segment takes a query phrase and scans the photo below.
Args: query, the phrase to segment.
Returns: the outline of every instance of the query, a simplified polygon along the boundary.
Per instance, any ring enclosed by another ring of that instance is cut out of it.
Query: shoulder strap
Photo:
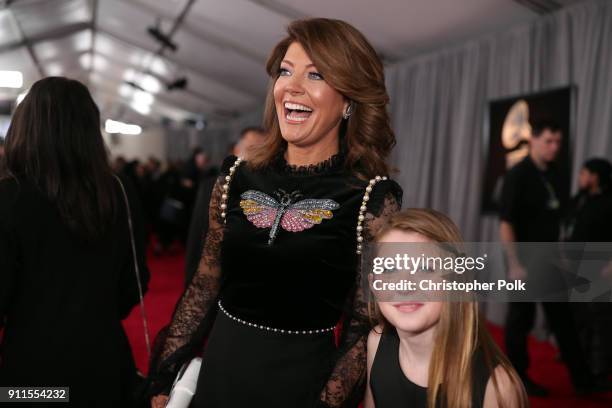
[[[358,220],[356,228],[357,236],[357,246],[356,253],[361,255],[363,239],[362,233],[363,229],[363,223],[365,219],[365,214],[367,210],[367,204],[370,198],[370,194],[377,183],[381,181],[387,180],[387,176],[377,176],[374,178],[370,179],[369,183],[365,190],[359,212],[358,216]]]
[[[223,188],[223,192],[220,205],[221,215],[225,224],[226,220],[226,216],[227,202],[229,191],[231,181],[237,168],[241,163],[244,159],[242,157],[238,157],[230,168],[229,170],[229,174],[225,176],[225,182],[222,187]]]
[[[146,348],[149,360],[151,355],[151,349],[148,325],[144,305],[142,285],[139,267],[137,257],[137,253],[134,235],[133,225],[130,206],[127,194],[123,184],[118,176],[114,175],[115,178],[118,182],[122,192],[122,194],[126,208],[130,238],[132,256],[134,264],[134,268],[138,290],[140,309],[143,325]]]

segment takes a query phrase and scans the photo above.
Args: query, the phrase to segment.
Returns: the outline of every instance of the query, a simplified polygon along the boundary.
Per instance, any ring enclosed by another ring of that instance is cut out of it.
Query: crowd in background
[[[198,262],[201,251],[200,243],[204,230],[199,221],[200,217],[194,215],[195,209],[208,215],[208,202],[210,198],[210,191],[219,173],[219,163],[212,163],[203,148],[195,147],[187,160],[169,160],[165,163],[155,157],[149,157],[145,162],[138,159],[128,160],[122,156],[115,157],[112,162],[113,170],[127,179],[132,183],[142,204],[145,220],[150,237],[156,237],[151,241],[155,255],[176,252],[178,243],[189,248],[194,245],[198,248],[194,254]],[[238,142],[230,144],[227,153],[242,157],[251,146],[260,142],[263,138],[264,130],[258,127],[253,126],[242,129]],[[190,239],[190,226],[193,218],[196,225],[192,229],[197,232]],[[199,242],[192,245],[189,241]]]

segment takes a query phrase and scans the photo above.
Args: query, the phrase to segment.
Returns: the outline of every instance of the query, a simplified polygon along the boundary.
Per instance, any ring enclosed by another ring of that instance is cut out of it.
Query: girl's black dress
[[[344,155],[338,154],[319,164],[305,167],[289,166],[280,155],[273,164],[262,170],[252,170],[247,163],[240,163],[231,173],[236,157],[227,158],[222,168],[222,174],[213,191],[210,208],[210,226],[199,270],[177,306],[172,322],[157,339],[156,354],[152,362],[153,393],[167,392],[178,369],[201,349],[203,337],[207,338],[197,390],[191,406],[205,408],[356,406],[361,401],[366,375],[366,339],[369,329],[366,304],[358,283],[357,225],[359,213],[368,182],[357,178],[344,169]],[[401,207],[401,188],[392,180],[381,180],[372,186],[362,224],[364,241],[371,238],[371,232],[390,214]],[[343,317],[343,328],[338,347],[335,342],[333,328]],[[279,216],[278,207],[282,203],[287,204],[285,215]],[[275,220],[280,222],[274,234]]]
[[[384,330],[379,343],[372,366],[370,376],[370,385],[376,408],[403,408],[407,407],[418,408],[427,408],[427,388],[419,386],[408,379],[402,371],[399,360],[399,350],[400,342],[395,328],[390,327]],[[483,407],[486,388],[490,375],[481,350],[478,348],[473,358],[472,407],[476,408]],[[437,406],[442,406],[438,402]]]

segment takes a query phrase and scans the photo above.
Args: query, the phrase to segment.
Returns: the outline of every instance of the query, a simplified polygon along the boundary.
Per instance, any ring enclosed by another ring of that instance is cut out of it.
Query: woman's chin
[[[292,129],[285,130],[281,129],[281,135],[282,137],[287,143],[295,145],[300,145],[304,144],[307,140],[307,136],[304,135],[303,132]]]

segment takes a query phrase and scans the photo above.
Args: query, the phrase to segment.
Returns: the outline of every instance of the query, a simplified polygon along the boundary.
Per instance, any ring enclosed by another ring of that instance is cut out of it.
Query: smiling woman
[[[339,20],[313,19],[293,22],[288,29],[288,36],[275,47],[266,67],[271,77],[265,119],[268,135],[265,145],[250,154],[248,162],[236,157],[227,158],[211,198],[209,229],[199,270],[177,306],[172,322],[156,341],[159,346],[152,364],[153,406],[164,406],[169,385],[182,364],[194,356],[206,335],[207,341],[192,407],[221,408],[265,407],[270,408],[357,407],[363,396],[366,374],[367,305],[360,290],[358,270],[359,254],[378,226],[401,206],[401,188],[388,178],[387,157],[394,142],[386,111],[387,98],[381,61],[365,38],[355,28]],[[333,331],[342,319],[344,328],[337,347]]]
[[[312,19],[293,22],[288,28],[288,36],[275,47],[268,60],[266,68],[271,78],[266,104],[264,123],[271,137],[255,152],[250,161],[252,167],[259,168],[269,164],[278,154],[286,149],[287,159],[301,165],[317,158],[323,159],[337,152],[339,147],[346,150],[346,167],[362,178],[368,179],[377,175],[390,173],[386,160],[395,142],[395,137],[390,125],[387,109],[389,98],[385,87],[383,66],[376,52],[364,36],[352,26],[340,20]]]

